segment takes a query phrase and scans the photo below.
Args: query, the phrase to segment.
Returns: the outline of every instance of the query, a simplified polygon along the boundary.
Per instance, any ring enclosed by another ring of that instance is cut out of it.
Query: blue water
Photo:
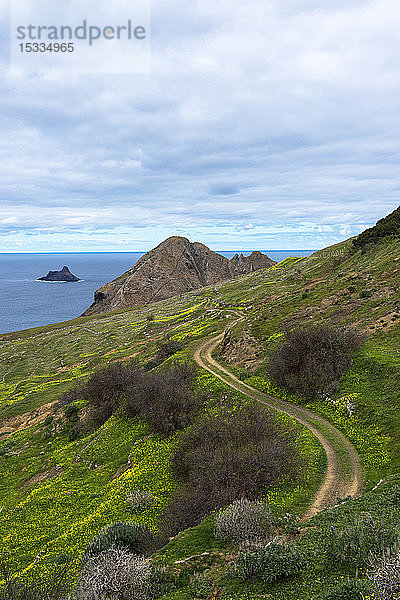
[[[0,254],[0,334],[63,321],[79,316],[92,303],[94,290],[128,270],[144,253],[90,253],[52,254]],[[76,283],[53,283],[36,281],[37,277],[45,276],[49,270],[60,270],[66,264],[72,273],[84,281]],[[289,256],[309,256],[313,251],[295,251],[265,251],[272,259],[279,261]],[[219,252],[228,258],[232,257],[236,252]],[[244,255],[250,254],[244,251]]]

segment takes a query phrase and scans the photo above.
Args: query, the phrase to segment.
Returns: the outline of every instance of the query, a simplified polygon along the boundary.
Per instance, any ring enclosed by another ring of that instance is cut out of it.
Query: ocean
[[[94,253],[10,254],[0,253],[0,334],[63,321],[77,317],[92,303],[94,291],[101,286],[128,270],[144,253],[137,252],[133,253]],[[35,281],[39,277],[47,275],[49,270],[60,270],[64,265],[68,266],[71,272],[83,280],[77,283],[52,283]],[[279,261],[289,256],[309,256],[313,251],[301,250],[289,251],[263,251],[274,260]],[[231,258],[236,252],[220,251],[221,255]],[[236,251],[248,255],[252,251]]]

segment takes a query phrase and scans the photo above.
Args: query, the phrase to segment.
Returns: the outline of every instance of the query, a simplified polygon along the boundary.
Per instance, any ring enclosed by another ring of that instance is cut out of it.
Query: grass
[[[330,525],[337,527],[367,510],[377,515],[388,508],[390,494],[400,483],[400,395],[398,376],[400,359],[399,300],[395,259],[398,255],[398,241],[388,240],[366,254],[350,253],[350,241],[303,258],[291,258],[268,270],[264,270],[178,298],[126,310],[80,318],[68,322],[0,336],[0,418],[5,420],[5,432],[0,437],[0,531],[4,550],[12,552],[13,569],[25,575],[51,570],[57,561],[74,559],[102,526],[117,520],[139,520],[156,530],[163,507],[177,486],[170,469],[170,456],[180,434],[167,439],[150,435],[146,423],[113,418],[95,433],[71,443],[63,414],[56,411],[52,421],[37,419],[33,425],[29,419],[41,407],[55,402],[62,392],[100,367],[116,360],[135,360],[143,366],[155,357],[158,343],[167,335],[183,344],[184,349],[166,362],[189,357],[198,341],[224,329],[231,319],[229,309],[243,312],[244,318],[232,331],[233,342],[245,331],[264,348],[249,384],[294,402],[303,403],[332,422],[355,444],[362,458],[365,474],[365,490],[370,490],[381,477],[386,479],[381,486],[314,518],[296,543],[308,545],[317,552]],[[288,397],[287,392],[274,388],[265,376],[267,360],[282,336],[283,328],[313,322],[349,323],[368,331],[369,339],[340,384],[339,393],[330,401]],[[171,564],[197,555],[193,563],[179,565],[178,588],[163,599],[191,599],[187,580],[192,571],[210,569],[216,589],[224,590],[220,598],[240,600],[271,598],[275,600],[310,600],[349,574],[325,571],[316,559],[300,577],[269,586],[256,581],[245,584],[227,575],[234,550],[216,541],[213,535],[213,515],[209,515],[201,524],[180,534],[153,557]],[[299,427],[297,444],[309,461],[305,481],[264,491],[276,514],[303,512],[324,473],[325,459],[320,446],[308,431]],[[212,400],[207,410],[220,411],[226,394],[239,404],[245,399],[205,372],[200,373],[196,384],[207,391]],[[124,496],[129,489],[147,489],[155,495],[156,503],[137,515],[128,509]],[[346,396],[356,404],[355,416],[349,418],[345,406]],[[371,298],[359,298],[363,289],[373,292]],[[16,418],[21,418],[21,431],[16,431]],[[284,429],[286,416],[279,421]],[[34,559],[43,550],[40,561]]]

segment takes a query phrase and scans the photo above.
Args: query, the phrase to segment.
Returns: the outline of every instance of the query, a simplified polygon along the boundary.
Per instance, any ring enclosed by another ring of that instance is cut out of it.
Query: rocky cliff
[[[198,242],[192,243],[187,239],[182,237],[170,237],[145,255],[130,269],[123,275],[99,288],[95,293],[93,304],[85,311],[85,315],[126,308],[131,306],[158,301],[182,294],[202,287],[233,278],[239,275],[251,272],[257,269],[270,267],[276,263],[268,257],[259,252],[254,252],[248,257],[236,255],[230,260],[212,251],[204,245]]]

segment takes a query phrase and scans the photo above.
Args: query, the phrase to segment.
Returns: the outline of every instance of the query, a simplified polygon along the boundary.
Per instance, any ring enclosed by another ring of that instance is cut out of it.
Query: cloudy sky
[[[183,235],[220,250],[271,249],[317,249],[354,235],[399,206],[400,72],[400,2],[393,0],[197,0],[152,0],[151,67],[147,73],[118,75],[106,73],[76,74],[67,71],[17,74],[13,68],[6,42],[1,46],[0,183],[0,252],[91,251],[146,251],[170,235]],[[9,38],[10,13],[4,0],[0,10],[2,40]]]

